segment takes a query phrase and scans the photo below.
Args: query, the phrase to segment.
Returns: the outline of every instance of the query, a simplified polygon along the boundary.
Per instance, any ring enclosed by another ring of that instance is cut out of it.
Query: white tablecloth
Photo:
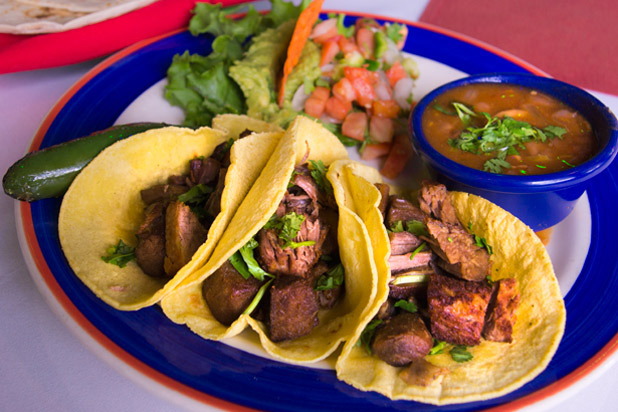
[[[129,369],[113,366],[94,353],[64,325],[66,320],[52,312],[27,271],[17,239],[15,220],[15,202],[7,196],[0,196],[0,272],[0,410],[7,411],[151,411],[175,411],[183,408],[168,399],[165,392],[144,388],[129,377],[136,372]],[[100,60],[59,68],[12,74],[0,75],[0,170],[3,174],[9,166],[23,155],[44,116],[67,89]],[[618,410],[618,367],[606,364],[599,367],[595,372],[560,394],[529,409],[567,412],[596,412]],[[368,1],[326,0],[325,8],[368,12],[417,21],[426,4],[426,0]],[[618,113],[618,97],[595,93],[598,97]]]

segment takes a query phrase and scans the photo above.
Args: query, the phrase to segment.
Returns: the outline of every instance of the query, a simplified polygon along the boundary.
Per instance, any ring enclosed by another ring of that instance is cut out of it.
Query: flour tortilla
[[[339,210],[338,236],[341,260],[345,269],[345,298],[334,308],[322,314],[320,324],[309,335],[290,341],[275,343],[269,339],[265,325],[248,315],[242,315],[229,327],[221,324],[213,317],[202,295],[202,281],[208,277],[259,231],[275,212],[284,195],[294,167],[308,160],[322,160],[326,165],[348,157],[347,151],[337,138],[317,123],[301,115],[292,122],[263,172],[239,208],[206,265],[183,281],[181,285],[161,301],[161,306],[165,314],[176,323],[185,324],[196,333],[205,338],[219,340],[237,335],[249,326],[256,332],[265,351],[273,357],[291,363],[303,364],[318,361],[327,357],[337,349],[340,343],[349,337],[363,317],[373,298],[376,271],[369,253],[369,245],[366,230],[360,219],[348,209],[344,189],[338,177],[329,171],[327,177],[331,181]]]
[[[64,196],[59,215],[59,237],[65,256],[76,275],[103,301],[120,310],[136,310],[156,303],[187,276],[206,262],[229,221],[260,173],[282,135],[281,132],[255,133],[234,143],[230,152],[231,164],[227,171],[221,202],[221,211],[210,227],[207,240],[196,252],[191,260],[171,279],[158,279],[145,275],[134,260],[122,268],[102,261],[101,257],[110,246],[117,244],[120,239],[132,247],[136,244],[135,234],[143,218],[144,204],[140,196],[140,190],[166,181],[169,176],[187,173],[190,159],[200,156],[209,156],[219,144],[238,137],[223,126],[230,118],[217,121],[218,130],[204,127],[197,130],[174,127],[150,130],[115,143],[103,151],[79,173]],[[263,122],[251,124],[255,131],[272,130],[273,126]],[[238,116],[237,121],[244,122],[244,116]]]
[[[450,373],[427,387],[406,384],[399,376],[401,368],[390,366],[376,357],[368,355],[366,351],[356,344],[366,324],[372,319],[388,296],[389,270],[383,266],[390,253],[390,245],[375,198],[380,194],[373,184],[382,180],[378,176],[367,171],[365,166],[350,162],[344,169],[347,178],[350,182],[355,202],[359,202],[355,209],[367,226],[378,271],[376,298],[367,317],[344,347],[336,365],[338,378],[363,391],[376,391],[392,399],[404,399],[440,405],[484,400],[501,396],[515,390],[530,381],[545,369],[557,349],[564,332],[566,317],[564,304],[550,259],[542,243],[530,228],[506,211],[480,197],[459,192],[449,194],[459,219],[477,235],[486,239],[493,248],[492,280],[510,277],[516,277],[520,294],[520,303],[511,344],[483,341],[479,346],[467,348],[475,357],[467,363],[455,363],[448,353],[424,357],[428,362],[449,369]]]
[[[86,26],[119,16],[153,3],[156,0],[89,0],[85,1],[77,0],[2,0],[0,4],[0,33],[19,34],[36,34],[60,32]]]

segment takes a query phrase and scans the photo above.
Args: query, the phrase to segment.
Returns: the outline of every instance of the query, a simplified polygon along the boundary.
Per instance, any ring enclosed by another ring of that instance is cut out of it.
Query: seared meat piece
[[[401,197],[392,194],[389,201],[389,207],[386,219],[387,228],[392,228],[398,221],[405,222],[412,220],[414,220],[423,222],[427,216],[426,216],[424,212],[409,201]]]
[[[472,235],[466,231],[463,227],[441,222],[434,219],[428,219],[427,223],[427,227],[430,237],[429,241],[432,249],[444,262],[439,262],[440,266],[449,273],[467,280],[478,281],[485,280],[490,273],[491,264],[487,250],[477,245]]]
[[[421,209],[428,215],[430,215],[441,221],[452,225],[461,226],[459,220],[456,215],[455,210],[448,196],[448,193],[444,185],[427,181],[423,181],[421,190],[418,198]]]
[[[138,241],[135,251],[135,255],[137,263],[146,275],[156,277],[165,277],[166,275],[164,268],[165,250],[165,206],[161,201],[148,206],[145,211],[145,217],[136,234]]]
[[[184,185],[170,184],[159,184],[146,189],[141,190],[140,194],[142,199],[147,206],[156,202],[163,202],[166,204],[179,196],[189,190],[189,187]]]
[[[193,184],[212,184],[217,178],[222,165],[219,161],[211,157],[204,159],[197,158],[190,161],[190,179]]]
[[[296,195],[287,193],[283,200],[278,208],[276,213],[278,217],[280,217],[290,212],[293,212],[297,214],[303,214],[308,210],[310,215],[312,211],[316,209],[314,201],[307,195],[305,194]]]
[[[491,295],[492,289],[486,282],[473,282],[455,279],[445,276],[435,274],[430,277],[427,294],[432,336],[437,339],[456,345],[474,346],[479,344],[484,324],[485,316]]]
[[[302,246],[295,248],[288,247],[282,250],[283,241],[279,237],[276,229],[263,229],[258,232],[258,258],[262,267],[269,273],[277,275],[289,275],[301,277],[305,277],[309,275],[310,270],[320,257],[321,253],[321,249],[329,229],[321,224],[319,220],[312,221],[305,219],[298,234],[294,239],[295,242],[315,241],[315,244],[307,246]]]
[[[389,237],[391,249],[391,255],[400,255],[408,253],[413,251],[424,242],[413,234],[404,230],[403,232],[389,232]]]
[[[315,290],[320,309],[330,309],[335,306],[343,292],[343,284],[330,289],[324,290]],[[314,291],[316,283],[321,276],[326,274],[331,269],[324,261],[319,261],[311,270],[308,278],[311,285],[314,285]]]
[[[300,278],[293,276],[280,276],[275,279],[270,289],[270,311],[269,315],[270,339],[275,342],[293,339],[309,334],[319,323],[318,315],[319,307],[318,301],[312,283],[307,279]]]
[[[388,262],[392,275],[400,272],[408,271],[412,269],[429,265],[431,261],[433,256],[431,252],[425,248],[425,250],[419,252],[410,260],[412,253],[408,253],[401,255],[391,255],[388,260]]]
[[[227,168],[230,164],[230,146],[228,142],[225,142],[218,145],[214,150],[210,157],[220,162],[222,168]]]
[[[377,329],[375,335],[372,345],[372,350],[380,359],[393,366],[404,366],[417,359],[423,358],[429,353],[433,345],[433,339],[419,314],[407,312],[401,312],[390,319],[386,321],[385,325]]]
[[[399,373],[399,377],[409,385],[428,386],[437,381],[443,376],[449,374],[449,369],[447,368],[437,366],[430,363],[424,359],[417,359]]]
[[[321,207],[319,210],[319,219],[324,227],[330,228],[329,229],[322,245],[322,249],[321,256],[333,254],[338,251],[338,234],[337,232],[339,215],[337,210],[329,207]]]
[[[319,195],[319,189],[317,185],[311,176],[303,174],[294,174],[292,181],[293,185],[300,187],[312,200],[317,202]]]
[[[389,285],[389,298],[394,298],[392,299],[398,300],[402,299],[407,300],[413,298],[418,301],[426,301],[427,283],[419,282],[421,283],[411,283],[396,285]]]
[[[516,311],[519,304],[519,293],[517,287],[517,281],[513,278],[502,279],[494,283],[494,290],[489,305],[482,335],[486,340],[512,343],[512,337],[513,327],[516,321]]]
[[[165,271],[169,276],[173,276],[177,271],[190,261],[193,255],[197,250],[205,241],[207,237],[207,230],[203,227],[198,218],[191,210],[188,206],[180,202],[173,202],[167,207],[166,214],[165,232],[166,244],[166,256],[164,265]]]
[[[170,175],[167,182],[169,185],[173,185],[186,186],[191,187],[193,184],[189,178],[185,175]]]
[[[205,208],[206,211],[210,216],[215,217],[220,213],[221,209],[221,198],[225,185],[225,180],[227,169],[221,168],[219,173],[216,186],[214,190],[210,195],[206,203]]]
[[[390,188],[387,184],[377,183],[375,183],[375,185],[380,192],[381,196],[381,198],[380,203],[378,207],[382,215],[383,219],[386,217],[387,208],[388,208]]]
[[[245,280],[228,260],[222,266],[204,280],[202,287],[202,294],[212,314],[217,321],[227,326],[231,325],[242,313],[249,305],[261,286],[261,282],[252,276]]]

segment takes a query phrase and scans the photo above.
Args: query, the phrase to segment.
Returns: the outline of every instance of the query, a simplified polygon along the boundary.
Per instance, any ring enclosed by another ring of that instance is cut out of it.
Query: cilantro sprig
[[[253,238],[252,238],[235,253],[229,258],[230,262],[241,275],[245,279],[249,279],[250,275],[254,277],[259,281],[263,281],[267,278],[273,278],[273,275],[265,271],[260,267],[255,258],[253,253],[254,249],[258,247],[258,242]]]
[[[305,219],[305,216],[294,212],[290,212],[281,217],[273,215],[263,228],[268,229],[275,229],[278,233],[278,237],[284,241],[281,249],[290,248],[297,248],[303,246],[310,246],[315,244],[315,241],[310,241],[296,242],[293,240],[298,234]]]
[[[311,176],[314,180],[318,186],[320,190],[327,194],[333,194],[333,189],[330,181],[326,178],[327,168],[324,163],[320,160],[315,161],[310,159],[309,168]]]
[[[107,263],[113,264],[121,268],[125,267],[130,261],[135,259],[134,248],[124,243],[122,239],[120,239],[117,245],[109,247],[106,251],[107,255],[101,256],[102,260]]]
[[[342,264],[340,263],[329,270],[317,280],[314,290],[321,291],[333,289],[343,284],[345,272]]]
[[[370,322],[366,326],[361,334],[359,339],[356,344],[356,345],[364,348],[369,355],[372,355],[371,342],[375,334],[376,330],[383,322],[383,321],[379,319],[375,319]]]
[[[551,125],[541,129],[523,121],[519,121],[507,116],[503,118],[494,117],[485,112],[479,113],[462,103],[455,102],[450,103],[456,114],[466,127],[457,138],[448,140],[449,145],[460,150],[477,154],[494,154],[493,158],[485,161],[483,170],[493,173],[502,173],[504,169],[508,169],[512,166],[506,159],[508,155],[519,155],[518,149],[525,149],[525,143],[533,141],[542,142],[556,138],[561,138],[567,132],[564,128]],[[472,125],[474,119],[485,121],[484,125],[479,127]],[[435,107],[440,112],[450,114],[447,109]]]

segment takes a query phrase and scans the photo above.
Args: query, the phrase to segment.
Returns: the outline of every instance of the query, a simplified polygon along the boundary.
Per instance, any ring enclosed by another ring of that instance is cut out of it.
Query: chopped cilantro
[[[178,196],[178,201],[186,204],[190,206],[194,206],[205,203],[208,198],[208,196],[213,190],[212,188],[204,184],[199,184],[194,186],[186,192]]]
[[[372,354],[371,343],[377,327],[381,325],[383,321],[379,319],[374,319],[366,326],[361,334],[359,339],[356,344],[362,346],[367,352],[370,356]]]
[[[310,246],[316,243],[313,241],[295,242],[293,240],[298,234],[305,219],[305,216],[294,212],[290,212],[280,218],[273,215],[263,228],[270,229],[275,229],[278,233],[279,238],[284,241],[282,248],[296,248],[302,246]]]
[[[407,231],[417,236],[426,236],[430,233],[428,233],[426,225],[422,221],[414,220],[408,220],[410,221],[406,221],[406,231]]]
[[[264,281],[266,277],[274,277],[262,269],[257,262],[254,257],[253,250],[258,247],[258,242],[252,237],[246,244],[239,249],[240,254],[245,263],[250,274],[257,279],[261,281]],[[235,262],[231,262],[232,264]]]
[[[467,352],[467,347],[463,345],[460,345],[453,347],[450,351],[451,358],[455,361],[459,363],[461,363],[469,361],[473,358],[473,356],[468,350]]]
[[[434,355],[443,353],[445,349],[447,344],[443,341],[439,341],[434,338],[434,344],[429,353],[429,355]]]
[[[533,126],[526,122],[516,120],[507,116],[503,118],[493,117],[486,113],[478,113],[462,103],[453,102],[452,105],[461,121],[467,127],[457,138],[448,140],[449,145],[460,150],[478,154],[490,154],[495,153],[495,158],[491,159],[484,163],[484,170],[493,173],[501,173],[506,168],[511,168],[510,164],[506,159],[507,155],[513,155],[518,154],[517,148],[525,149],[524,143],[532,141],[546,142],[547,139],[560,138],[566,133],[566,129],[556,126],[548,126],[542,129]],[[485,123],[482,127],[468,126],[472,123],[472,119],[484,119]],[[440,110],[443,114],[447,111]]]
[[[369,59],[365,59],[364,64],[365,65],[366,65],[367,70],[372,71],[376,71],[380,68],[380,64],[378,61]]]
[[[333,289],[337,287],[342,285],[344,281],[344,276],[345,272],[342,264],[340,263],[329,270],[317,280],[316,285],[314,289],[317,291],[328,290]]]
[[[117,245],[109,247],[106,251],[107,255],[100,257],[104,262],[116,265],[121,268],[125,267],[129,261],[135,259],[134,248],[126,244],[120,239]]]
[[[321,160],[315,161],[310,159],[310,163],[309,167],[311,176],[314,180],[318,186],[320,190],[327,194],[332,194],[333,192],[332,186],[330,182],[326,176],[327,168]]]
[[[397,308],[400,308],[408,312],[413,313],[417,313],[418,309],[414,302],[410,302],[403,299],[401,299],[396,302],[394,306]]]
[[[414,257],[426,247],[426,243],[424,242],[418,246],[411,254],[410,256],[410,260],[413,260]]]

